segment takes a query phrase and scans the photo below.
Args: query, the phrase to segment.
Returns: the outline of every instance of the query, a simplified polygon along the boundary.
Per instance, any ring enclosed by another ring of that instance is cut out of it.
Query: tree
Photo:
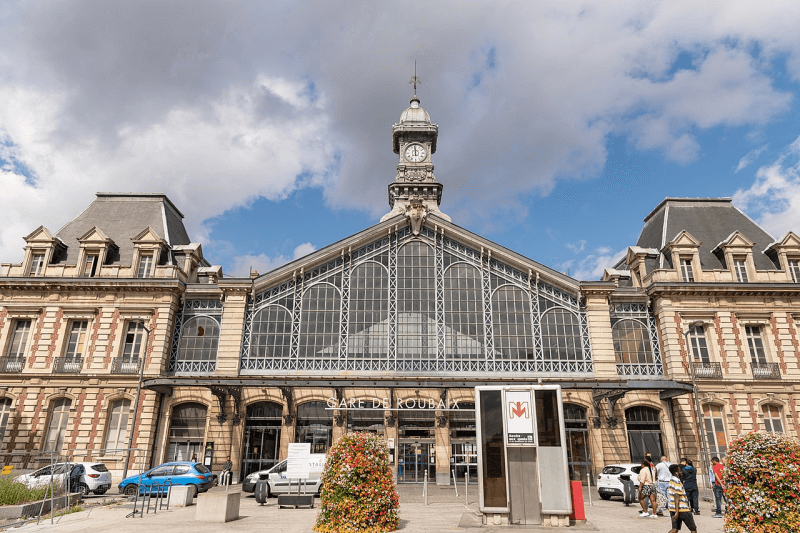
[[[726,533],[780,533],[800,531],[800,446],[796,439],[780,433],[752,433],[732,442],[728,449],[724,473],[724,488],[728,502],[725,524]]]
[[[320,532],[357,532],[382,533],[396,530],[399,522],[399,499],[390,469],[386,441],[371,433],[351,433],[340,438],[328,451],[322,477],[320,510],[314,530]]]

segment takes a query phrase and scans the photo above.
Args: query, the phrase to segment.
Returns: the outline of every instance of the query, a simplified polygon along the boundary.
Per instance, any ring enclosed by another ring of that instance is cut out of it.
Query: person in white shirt
[[[665,502],[668,498],[667,490],[672,476],[669,469],[672,464],[668,459],[666,455],[661,455],[661,462],[656,465],[657,477],[657,488],[658,492],[664,495]],[[659,509],[659,514],[662,514],[662,510],[667,508],[665,507]]]

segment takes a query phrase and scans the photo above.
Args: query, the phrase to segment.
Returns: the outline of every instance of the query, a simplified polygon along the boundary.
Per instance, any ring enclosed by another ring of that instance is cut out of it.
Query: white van
[[[285,474],[287,467],[287,459],[269,469],[256,472],[251,474],[245,478],[242,488],[243,492],[253,493],[257,482],[263,479],[267,480],[268,484],[269,496],[291,492],[295,493],[298,489],[298,479],[288,479]],[[303,493],[318,494],[320,489],[320,479],[325,463],[325,454],[310,454],[309,459],[310,472],[309,478],[305,480],[305,486],[301,480],[300,485]]]

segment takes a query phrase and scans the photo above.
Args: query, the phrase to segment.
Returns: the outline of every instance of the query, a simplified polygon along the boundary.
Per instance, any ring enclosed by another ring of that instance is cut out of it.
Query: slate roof
[[[171,246],[190,244],[190,240],[182,221],[183,215],[164,193],[96,193],[97,198],[82,212],[58,231],[56,235],[68,246],[65,262],[69,264],[76,264],[80,245],[77,239],[96,226],[119,247],[118,257],[113,257],[112,262],[130,266],[132,260],[134,247],[131,239],[141,233],[145,228],[150,227]]]
[[[648,259],[647,270],[669,266],[669,259],[663,252],[664,246],[675,238],[681,231],[685,230],[702,243],[699,250],[699,259],[704,270],[725,269],[720,257],[711,252],[715,247],[736,231],[740,232],[754,243],[753,256],[755,267],[759,270],[778,270],[778,268],[763,251],[769,244],[775,241],[767,232],[732,204],[731,198],[665,198],[644,220],[645,224],[636,245],[645,248],[654,248],[662,252],[659,258]]]

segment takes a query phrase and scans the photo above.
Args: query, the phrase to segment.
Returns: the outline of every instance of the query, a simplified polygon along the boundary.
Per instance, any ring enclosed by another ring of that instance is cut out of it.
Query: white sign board
[[[307,479],[310,474],[310,455],[311,443],[289,443],[287,462],[287,468],[285,474],[286,478],[291,479]]]
[[[534,417],[532,395],[530,390],[520,391],[512,391],[505,392],[505,400],[504,411],[506,420],[507,436],[507,445],[511,446],[518,445],[535,445],[534,424]]]

